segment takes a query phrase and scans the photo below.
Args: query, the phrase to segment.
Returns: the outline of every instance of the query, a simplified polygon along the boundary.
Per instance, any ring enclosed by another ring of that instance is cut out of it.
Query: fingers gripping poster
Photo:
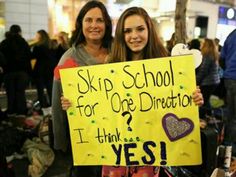
[[[62,84],[64,95],[73,104],[67,111],[72,147],[73,157],[75,165],[120,165],[125,166],[140,165],[171,166],[190,165],[201,164],[201,150],[200,133],[198,113],[198,108],[194,103],[192,99],[192,94],[196,88],[195,79],[195,70],[192,55],[186,56],[152,59],[146,60],[80,67],[60,70]]]

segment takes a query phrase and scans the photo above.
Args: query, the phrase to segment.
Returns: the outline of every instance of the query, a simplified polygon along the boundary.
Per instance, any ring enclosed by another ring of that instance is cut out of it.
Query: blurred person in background
[[[4,72],[6,65],[6,60],[2,52],[0,50],[0,88],[1,90],[4,76]]]
[[[0,50],[0,90],[1,90],[3,86],[2,86],[4,75],[5,65],[6,67],[6,61],[4,56]],[[4,117],[4,113],[1,106],[2,106],[0,103],[0,123],[1,121]]]
[[[6,66],[4,71],[5,73],[5,78],[4,80],[7,97],[8,102],[7,103],[7,113],[10,117],[16,114],[19,116],[23,116],[27,114],[26,100],[25,91],[28,85],[29,78],[29,74],[31,74],[31,66],[30,64],[31,54],[29,45],[21,35],[21,27],[18,25],[12,25],[9,32],[6,33],[6,39],[1,42],[0,46],[0,50],[3,54],[6,60]]]
[[[219,71],[218,71],[220,75],[220,83],[216,89],[215,90],[213,94],[216,96],[217,96],[225,102],[226,98],[226,89],[225,87],[223,73],[224,73],[223,66],[221,64],[222,59],[221,61],[220,59],[219,63]],[[218,52],[219,58],[220,58],[220,54],[222,47],[220,44],[220,40],[217,38],[215,38],[214,41],[216,45]]]
[[[69,45],[69,40],[68,33],[67,33],[63,31],[59,33],[57,37],[57,42],[58,44],[56,52],[56,56],[58,60],[59,61],[63,54],[68,50],[70,46]]]
[[[224,71],[223,75],[225,84],[226,92],[227,112],[228,110],[227,118],[225,136],[225,141],[228,143],[236,143],[236,135],[235,137],[236,131],[236,29],[230,33],[226,39],[222,48],[221,51],[220,59],[222,64],[221,66],[223,67]],[[233,154],[236,154],[236,149],[234,145],[233,150]]]
[[[171,40],[166,41],[166,47],[169,53],[170,56],[172,49],[176,44],[175,37],[175,33],[173,33],[170,39]]]
[[[36,62],[33,71],[33,76],[35,84],[37,89],[37,93],[38,99],[42,108],[48,107],[51,106],[52,90],[53,76],[53,72],[56,61],[52,45],[52,42],[48,34],[45,30],[41,30],[37,31],[35,39],[36,41],[35,47],[34,45],[33,49],[33,56],[36,60]],[[46,96],[44,93],[44,88],[46,88],[47,94]]]
[[[199,114],[200,118],[205,119],[206,114],[207,115],[211,115],[211,110],[209,103],[209,99],[211,95],[220,83],[220,78],[218,70],[219,64],[219,57],[217,49],[215,44],[213,40],[212,39],[208,39],[206,38],[203,43],[201,48],[201,52],[203,57],[202,62],[198,70],[196,77],[197,81],[197,85],[199,85],[204,99],[204,104],[200,109]]]
[[[189,49],[189,50],[194,49],[196,49],[200,51],[201,49],[200,50],[201,44],[201,43],[199,39],[193,39],[188,43]]]
[[[215,38],[214,41],[217,47],[218,52],[220,53],[221,49],[222,49],[222,46],[220,44],[220,40],[217,38]]]

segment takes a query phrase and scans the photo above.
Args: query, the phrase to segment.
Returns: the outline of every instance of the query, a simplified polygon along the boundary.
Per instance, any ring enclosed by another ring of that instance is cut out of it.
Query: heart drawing
[[[175,141],[186,136],[191,133],[194,127],[194,125],[192,121],[188,118],[178,118],[175,114],[171,113],[167,113],[163,118],[162,121],[162,125],[164,129],[166,134],[168,137],[170,141]]]

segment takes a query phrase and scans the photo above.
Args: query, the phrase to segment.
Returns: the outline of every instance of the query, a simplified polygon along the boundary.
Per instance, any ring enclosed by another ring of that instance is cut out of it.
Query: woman
[[[53,54],[51,39],[49,37],[48,33],[44,30],[38,30],[36,34],[36,43],[34,47],[33,48],[33,56],[36,60],[36,62],[33,71],[33,75],[35,83],[37,90],[37,94],[41,107],[47,107],[51,105],[52,90],[53,74],[53,67],[55,62],[55,58]],[[47,92],[47,96],[45,96],[44,92],[44,88],[46,88]]]
[[[107,59],[112,40],[112,27],[111,20],[105,7],[101,2],[97,1],[88,1],[83,7],[79,13],[76,22],[76,28],[73,34],[72,39],[72,47],[63,55],[54,71],[53,95],[52,100],[52,119],[53,123],[54,143],[54,148],[65,151],[67,150],[69,144],[68,140],[70,139],[69,136],[68,125],[66,116],[66,112],[62,110],[62,107],[60,102],[60,98],[62,95],[62,89],[60,79],[59,69],[79,66],[83,66],[100,64],[104,63]],[[79,177],[93,177],[100,176],[99,168],[94,167],[82,166],[78,167]]]
[[[202,108],[201,106],[200,113],[199,117],[205,119],[206,114],[210,115],[211,111],[210,112],[209,101],[210,95],[212,94],[217,86],[220,82],[220,78],[218,70],[219,62],[219,58],[217,49],[215,44],[213,40],[209,39],[205,39],[202,45],[201,50],[203,58],[202,64],[200,66],[196,76],[198,86],[199,85],[202,92],[204,100],[204,104]]]

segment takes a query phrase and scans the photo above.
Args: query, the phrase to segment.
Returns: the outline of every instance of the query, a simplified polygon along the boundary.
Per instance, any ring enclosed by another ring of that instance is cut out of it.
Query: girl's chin
[[[142,48],[132,48],[131,51],[135,53],[139,53],[144,49]]]

